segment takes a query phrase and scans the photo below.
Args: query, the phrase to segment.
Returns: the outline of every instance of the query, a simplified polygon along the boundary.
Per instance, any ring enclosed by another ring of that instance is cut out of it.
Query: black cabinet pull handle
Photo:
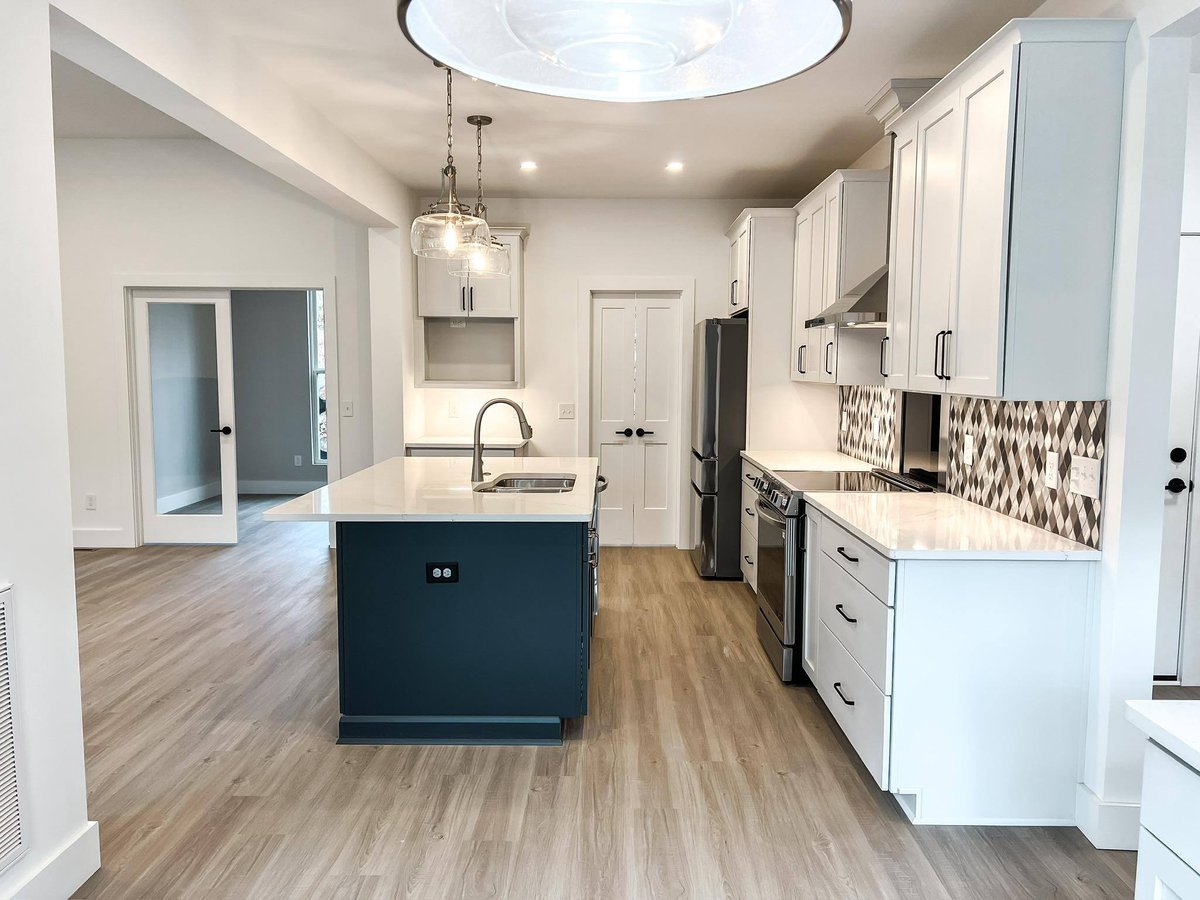
[[[880,343],[880,360],[879,364],[881,376],[888,377],[888,373],[885,369],[885,364],[886,346],[891,336],[885,336]]]
[[[735,279],[731,282],[730,301],[731,305],[736,306],[738,301],[737,302],[736,288],[739,280]]]
[[[465,285],[460,288],[461,308],[463,312],[467,311],[467,302],[466,297],[467,289]]]
[[[468,309],[473,311],[474,307],[474,303],[473,296],[474,289],[473,285],[468,288]]]
[[[841,689],[841,682],[834,682],[833,687],[838,695],[847,706],[855,706],[855,701],[848,700]]]
[[[860,558],[850,556],[847,554],[844,547],[837,547],[837,552],[843,557],[847,560],[853,563],[858,563]]]
[[[620,430],[615,431],[615,434],[620,435],[627,437],[631,437],[634,433],[632,428],[627,427],[626,429]]]
[[[942,358],[941,349],[941,343],[942,339],[945,334],[944,330],[938,332],[935,338],[935,349],[934,372],[935,377],[941,380],[942,374],[939,367]]]
[[[1165,487],[1167,491],[1173,494],[1178,494],[1190,489],[1189,483],[1180,478],[1172,478]]]
[[[800,356],[799,368],[800,374],[807,374],[806,364],[807,358],[807,344],[802,344],[799,349],[799,358]]]
[[[942,343],[942,354],[941,377],[943,380],[950,381],[952,377],[947,374],[947,362],[949,339],[953,334],[953,331],[948,330],[944,332]]]
[[[745,512],[752,517],[756,516],[755,515],[755,514],[751,508],[747,507],[745,507]]]
[[[230,435],[232,432],[232,428],[229,426],[225,426],[218,429],[210,429],[210,433],[219,433],[225,435]]]
[[[744,559],[749,565],[753,566],[754,562],[748,555],[744,555]]]
[[[643,437],[649,435],[653,435],[655,432],[645,430],[639,427],[635,432],[638,437]]]
[[[826,344],[825,355],[825,361],[824,363],[825,373],[829,375],[833,375],[832,369],[830,367],[830,354],[834,345],[833,341]]]
[[[855,624],[858,622],[858,618],[852,618],[845,613],[843,604],[836,604],[835,609],[848,623]]]
[[[802,362],[803,344],[797,347],[796,362],[796,369],[799,374],[803,374]]]

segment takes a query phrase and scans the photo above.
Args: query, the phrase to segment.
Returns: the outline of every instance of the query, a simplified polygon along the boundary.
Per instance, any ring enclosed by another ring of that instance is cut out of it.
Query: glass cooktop
[[[784,486],[794,491],[805,492],[832,491],[859,492],[911,492],[917,490],[930,490],[930,488],[897,481],[892,481],[875,471],[836,471],[832,472],[810,471],[779,471],[774,473]]]

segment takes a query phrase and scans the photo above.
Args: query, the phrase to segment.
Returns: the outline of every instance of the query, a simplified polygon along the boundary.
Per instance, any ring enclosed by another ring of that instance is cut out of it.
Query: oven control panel
[[[792,497],[792,492],[769,474],[765,474],[754,479],[752,483],[756,491],[763,500],[781,512],[786,513]]]

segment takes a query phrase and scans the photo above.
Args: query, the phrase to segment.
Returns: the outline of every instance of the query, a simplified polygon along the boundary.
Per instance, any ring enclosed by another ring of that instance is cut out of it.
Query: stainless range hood
[[[885,264],[816,316],[805,322],[805,327],[842,326],[869,326],[882,327],[886,325],[888,281],[888,269]]]

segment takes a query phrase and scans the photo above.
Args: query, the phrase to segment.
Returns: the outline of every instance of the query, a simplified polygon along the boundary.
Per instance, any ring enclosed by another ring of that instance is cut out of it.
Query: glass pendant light
[[[461,258],[467,251],[467,246],[473,239],[490,238],[486,222],[458,200],[453,148],[452,71],[446,67],[447,142],[447,162],[442,171],[442,184],[440,198],[413,222],[410,237],[412,252],[419,256],[447,259]]]
[[[487,208],[483,201],[482,146],[482,129],[493,122],[491,117],[483,115],[472,115],[466,120],[477,128],[477,198],[474,210],[475,216],[484,221],[486,234],[479,230],[473,233],[463,255],[450,263],[450,274],[474,278],[495,278],[508,277],[510,273],[509,248],[492,236],[486,226]]]
[[[851,29],[851,0],[398,0],[398,21],[407,38],[422,53],[467,75],[503,86],[556,96],[624,102],[639,102],[706,97],[738,92],[784,80],[820,63],[839,47]]]

